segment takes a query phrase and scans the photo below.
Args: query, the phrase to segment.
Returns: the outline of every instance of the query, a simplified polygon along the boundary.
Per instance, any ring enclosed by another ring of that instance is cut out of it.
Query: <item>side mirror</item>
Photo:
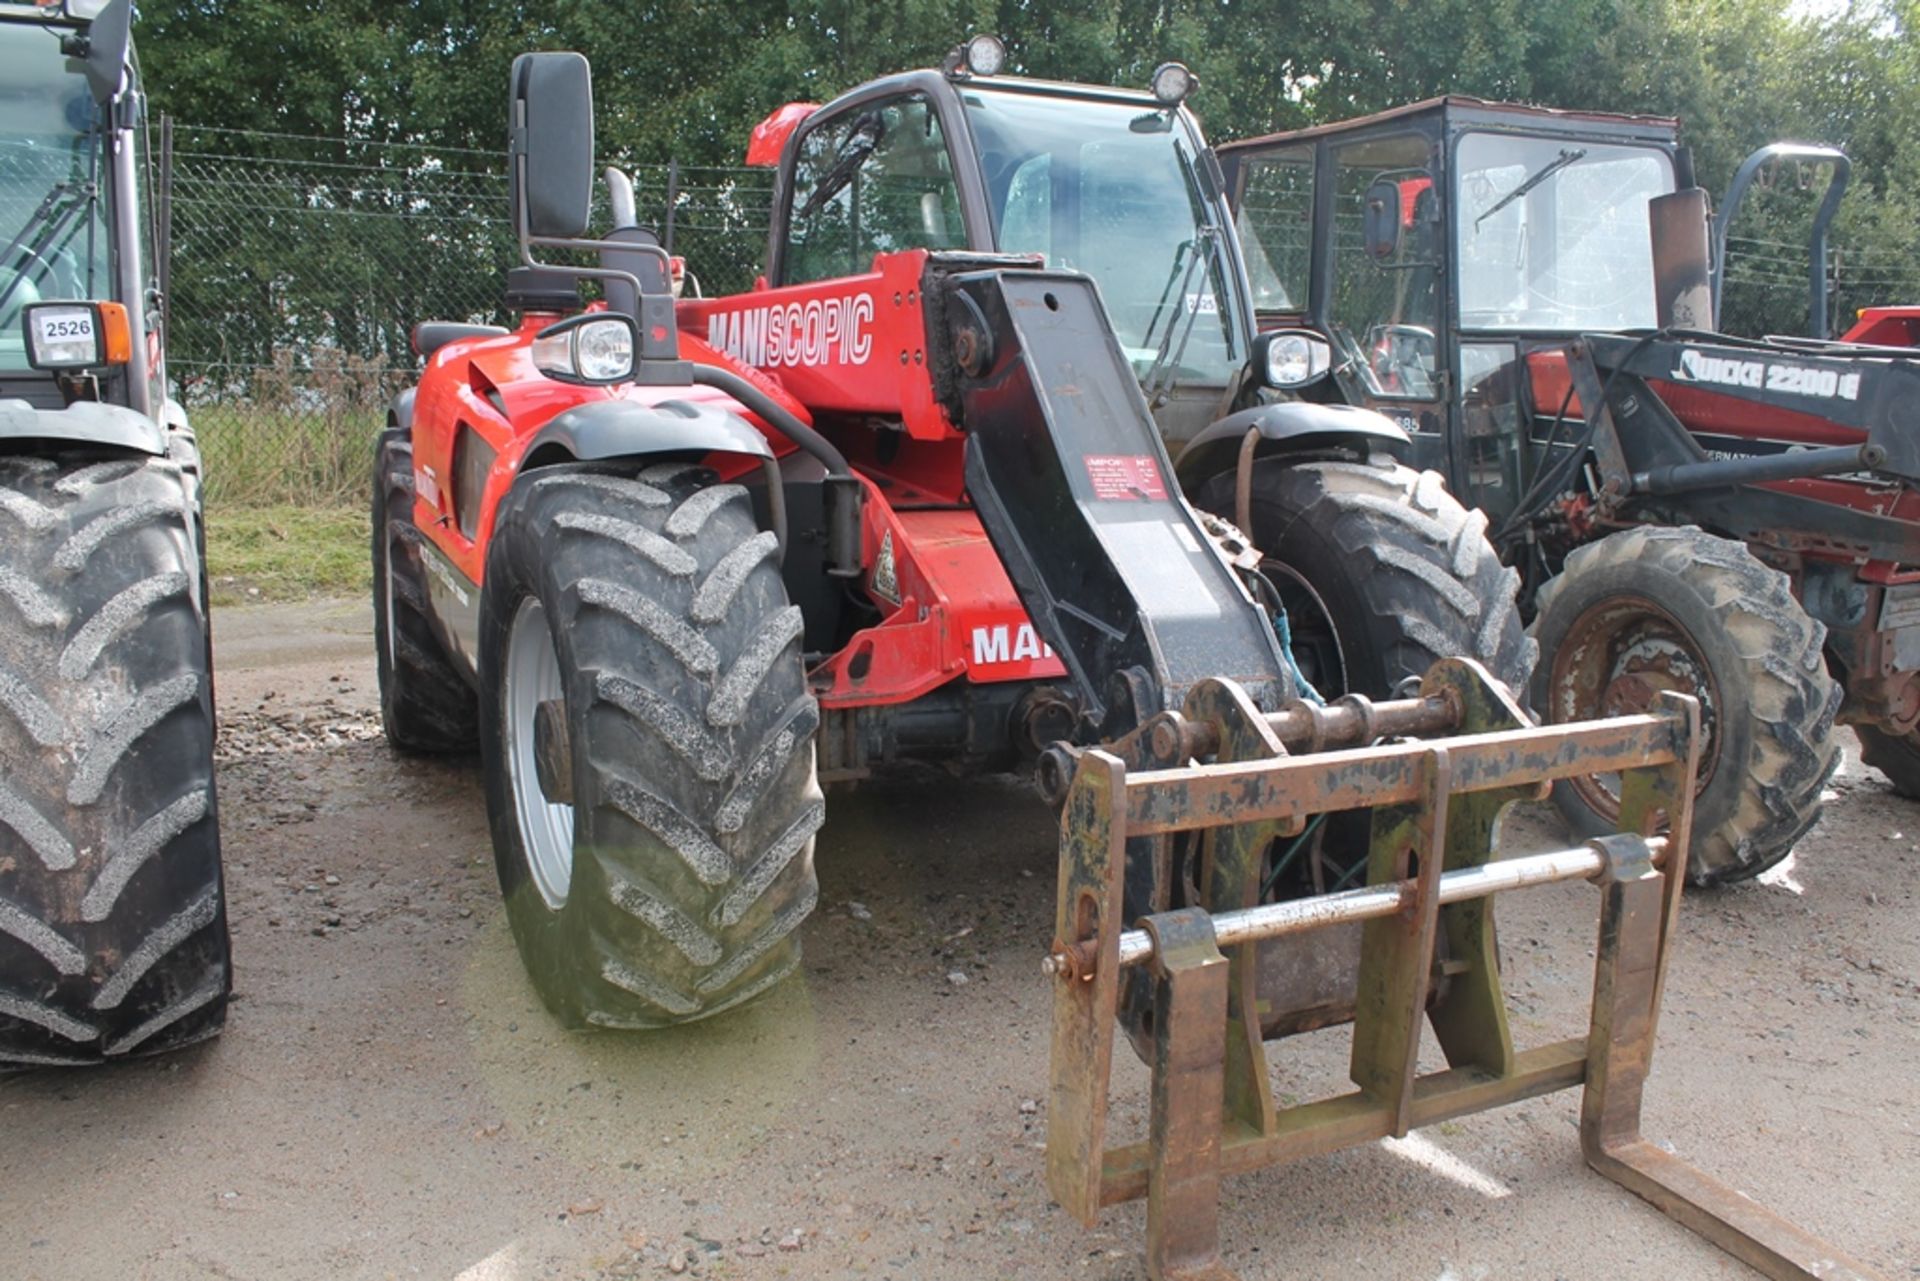
[[[1649,227],[1651,240],[1657,323],[1661,328],[1711,330],[1714,326],[1710,216],[1707,192],[1697,187],[1687,187],[1649,200]]]
[[[110,0],[88,26],[84,73],[94,100],[103,105],[109,102],[120,86],[130,50],[131,0]]]
[[[1401,186],[1395,180],[1383,178],[1370,185],[1365,196],[1363,218],[1364,247],[1368,257],[1383,261],[1393,257],[1399,246],[1402,227],[1401,208]]]
[[[1331,346],[1322,335],[1308,330],[1287,329],[1264,332],[1255,337],[1253,347],[1254,367],[1267,386],[1287,390],[1295,390],[1310,385],[1326,375],[1331,366]]]
[[[590,71],[587,59],[577,52],[524,53],[515,59],[511,72],[509,179],[515,225],[537,239],[569,239],[581,236],[587,230],[592,190],[594,139]]]

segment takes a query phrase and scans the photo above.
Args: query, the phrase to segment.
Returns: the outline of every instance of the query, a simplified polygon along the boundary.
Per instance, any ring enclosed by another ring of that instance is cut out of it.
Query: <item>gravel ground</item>
[[[1050,926],[1055,832],[1028,789],[1004,780],[835,792],[819,847],[822,906],[806,930],[804,973],[750,1008],[672,1035],[568,1035],[550,1023],[523,978],[498,905],[477,771],[471,763],[396,760],[379,738],[366,610],[324,603],[231,610],[216,617],[222,732],[221,800],[238,976],[228,1034],[188,1053],[79,1074],[29,1073],[0,1079],[0,1273],[17,1278],[722,1278],[1130,1278],[1141,1276],[1142,1207],[1116,1207],[1089,1231],[1051,1205],[1041,1178],[1048,1002],[1036,965]],[[1646,1112],[1649,1134],[1896,1278],[1920,1276],[1920,925],[1920,807],[1894,797],[1850,747],[1824,822],[1770,881],[1688,900]],[[1228,1261],[1246,1277],[1469,1279],[1752,1276],[1580,1164],[1570,1092],[1229,1183],[1221,1216]],[[1591,974],[1593,894],[1581,886],[1502,900],[1504,960],[1516,1034],[1525,1044],[1576,1033]],[[1271,1048],[1276,1089],[1303,1098],[1340,1087],[1345,1035],[1336,1029]],[[1121,1125],[1144,1123],[1144,1075],[1123,1052]],[[1509,840],[1545,846],[1561,836],[1536,814],[1512,822]]]

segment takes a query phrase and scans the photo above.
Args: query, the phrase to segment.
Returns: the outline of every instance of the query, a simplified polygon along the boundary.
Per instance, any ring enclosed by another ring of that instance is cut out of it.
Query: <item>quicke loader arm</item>
[[[1774,542],[1789,530],[1862,551],[1870,559],[1909,563],[1920,558],[1920,539],[1911,520],[1750,486],[1820,476],[1865,475],[1920,485],[1920,435],[1914,431],[1914,404],[1920,404],[1920,361],[1890,355],[1886,350],[1825,344],[1804,349],[1679,330],[1646,335],[1588,334],[1568,348],[1569,370],[1583,421],[1579,437],[1590,442],[1597,464],[1601,505],[1618,511],[1657,506],[1670,496],[1683,495],[1688,517],[1758,543]],[[1676,411],[1676,398],[1690,395],[1741,401],[1756,417],[1784,411],[1865,435],[1861,442],[1789,449],[1742,458],[1713,458]]]

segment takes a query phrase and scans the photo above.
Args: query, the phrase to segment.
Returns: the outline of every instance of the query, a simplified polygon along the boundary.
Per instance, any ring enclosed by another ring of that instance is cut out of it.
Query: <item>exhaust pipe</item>
[[[629,175],[617,167],[609,165],[604,171],[604,177],[609,193],[613,229],[639,227],[634,183]]]

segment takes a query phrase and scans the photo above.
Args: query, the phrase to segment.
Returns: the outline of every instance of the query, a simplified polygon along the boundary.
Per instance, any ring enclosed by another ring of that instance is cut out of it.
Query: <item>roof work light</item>
[[[1198,88],[1198,78],[1181,62],[1171,61],[1159,65],[1153,72],[1150,82],[1151,91],[1156,100],[1169,107],[1178,106]]]
[[[943,62],[943,69],[949,78],[990,77],[1001,73],[1005,68],[1007,60],[1006,44],[999,37],[989,34],[980,34],[972,37],[952,51]]]

